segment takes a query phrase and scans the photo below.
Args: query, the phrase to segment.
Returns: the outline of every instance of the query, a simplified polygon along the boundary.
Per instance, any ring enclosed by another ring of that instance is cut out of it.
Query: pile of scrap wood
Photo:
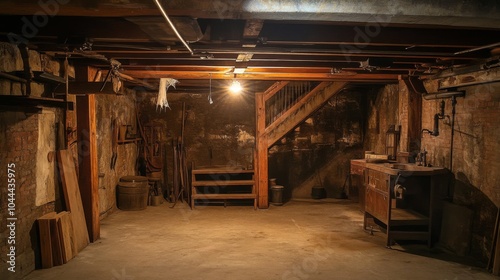
[[[63,189],[66,207],[68,211],[60,212],[62,213],[51,212],[37,219],[40,238],[41,263],[43,268],[49,268],[53,266],[62,265],[70,260],[86,247],[89,243],[89,238],[85,216],[76,173],[75,165],[70,152],[66,150],[62,150],[57,152],[59,171],[63,185]]]

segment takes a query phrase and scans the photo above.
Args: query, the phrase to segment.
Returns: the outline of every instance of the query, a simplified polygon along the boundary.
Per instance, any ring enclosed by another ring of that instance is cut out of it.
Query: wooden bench
[[[248,170],[232,167],[220,167],[218,168],[207,168],[193,169],[192,172],[191,197],[191,209],[194,209],[195,204],[195,200],[224,200],[224,206],[227,200],[232,199],[250,199],[254,200],[254,209],[257,209],[257,197],[254,178],[254,170]],[[244,187],[246,186],[250,186],[250,192],[240,193],[231,192],[227,193],[221,192],[222,188],[227,189],[227,187]],[[207,193],[199,192],[199,188],[203,188],[214,188],[215,193]]]

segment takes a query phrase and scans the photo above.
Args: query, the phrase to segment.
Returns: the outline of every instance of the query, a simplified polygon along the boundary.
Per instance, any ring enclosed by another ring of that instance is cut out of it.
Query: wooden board
[[[96,126],[95,99],[94,95],[88,96],[81,96],[77,97],[77,122],[78,138],[83,144],[78,145],[81,150],[79,160],[79,176],[78,180],[87,226],[89,236],[92,243],[99,238],[100,234],[99,206],[98,187],[98,171]]]
[[[365,154],[365,159],[373,159],[384,160],[388,160],[388,155],[382,154]]]
[[[257,93],[255,98],[256,104],[256,152],[254,165],[255,171],[255,175],[256,185],[255,187],[258,198],[258,207],[262,209],[266,209],[269,207],[268,194],[268,153],[267,138],[265,134],[265,120],[266,116],[265,109],[264,93]]]
[[[470,250],[472,234],[473,212],[466,207],[447,202],[443,202],[443,215],[441,229],[441,235],[439,241],[441,245],[460,256],[465,256],[469,254]]]
[[[73,253],[72,246],[73,248],[72,231],[72,224],[69,212],[64,211],[58,214],[58,225],[59,235],[61,246],[61,250],[63,261],[63,263],[67,263],[69,261],[73,258]]]
[[[60,233],[58,223],[59,219],[57,215],[54,215],[50,221],[50,235],[52,251],[52,258],[53,264],[54,266],[58,266],[63,264],[62,246],[61,244]]]
[[[51,212],[37,219],[38,223],[40,246],[41,258],[42,268],[49,268],[53,267],[53,261],[51,241],[50,221],[56,214],[55,212]]]
[[[63,185],[63,190],[67,209],[70,213],[71,220],[73,225],[72,230],[72,235],[73,243],[72,249],[73,255],[75,255],[86,247],[89,243],[89,238],[84,211],[77,178],[75,167],[72,156],[68,150],[61,150],[57,152],[59,170]]]

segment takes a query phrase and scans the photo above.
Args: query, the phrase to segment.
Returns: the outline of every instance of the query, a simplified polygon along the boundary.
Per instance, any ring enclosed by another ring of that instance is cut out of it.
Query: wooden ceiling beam
[[[370,74],[362,73],[358,74],[352,73],[345,74],[315,73],[288,73],[264,72],[262,73],[245,73],[236,75],[236,79],[247,80],[301,80],[334,81],[347,81],[370,82],[394,82],[398,80],[398,74]],[[234,75],[231,73],[215,73],[207,71],[201,71],[197,72],[193,71],[166,71],[160,70],[156,71],[138,70],[125,70],[124,73],[136,79],[171,78],[180,79],[233,79]]]
[[[326,1],[319,5],[313,1],[284,0],[275,3],[267,0],[241,1],[214,1],[186,0],[182,1],[161,1],[170,16],[189,16],[194,18],[231,19],[256,19],[304,21],[316,20],[317,21],[343,23],[351,21],[368,22],[367,26],[407,25],[446,26],[466,26],[482,28],[498,28],[500,21],[498,3],[494,0],[484,0],[481,5],[472,9],[465,9],[451,0],[430,2],[426,5],[415,5],[410,1],[398,2],[398,14],[393,13],[395,8],[392,2],[380,3],[372,0],[354,1],[346,1],[341,5],[335,1]],[[62,16],[116,17],[127,16],[161,16],[153,1],[143,0],[125,1],[107,0],[93,1],[56,1],[65,3],[57,6],[57,15]],[[0,10],[2,14],[10,14],[25,15],[34,14],[42,10],[41,4],[45,1],[17,0],[19,1],[0,1]]]

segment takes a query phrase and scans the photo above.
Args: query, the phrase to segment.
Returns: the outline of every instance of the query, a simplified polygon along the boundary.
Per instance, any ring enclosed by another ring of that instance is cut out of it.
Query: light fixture
[[[234,74],[242,74],[246,71],[246,67],[240,67],[242,68],[236,67],[235,67],[233,71]]]
[[[231,84],[229,88],[230,92],[234,94],[240,94],[242,90],[242,86],[241,86],[240,82],[235,79],[234,79]]]

